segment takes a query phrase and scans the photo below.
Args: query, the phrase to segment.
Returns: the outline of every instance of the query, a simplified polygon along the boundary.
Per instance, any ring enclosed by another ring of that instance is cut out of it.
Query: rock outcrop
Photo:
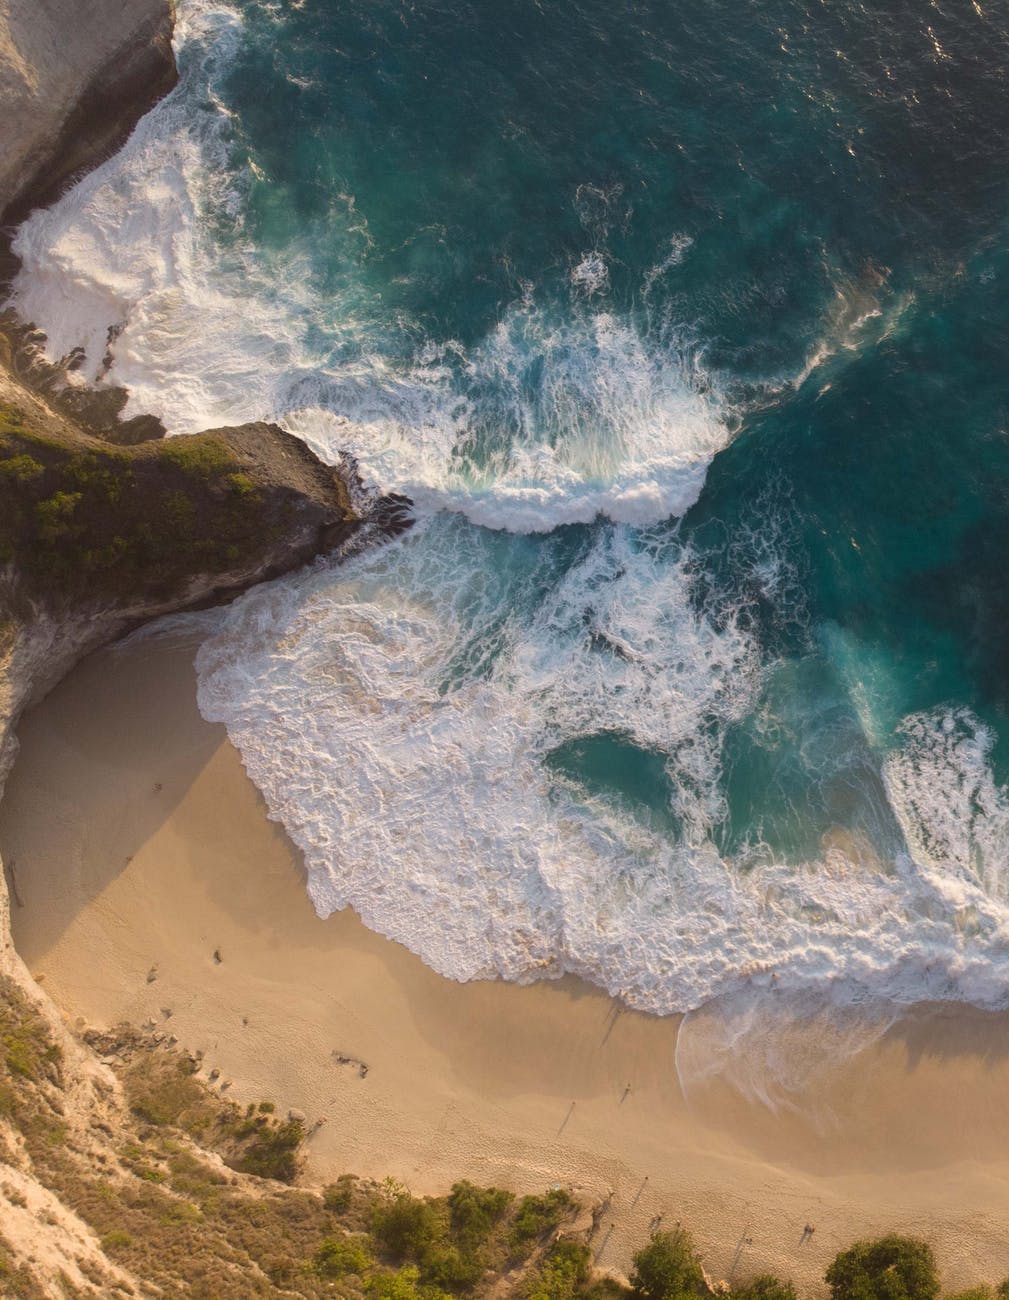
[[[0,113],[4,146],[0,156],[0,222],[9,223],[22,219],[32,207],[51,201],[75,174],[88,169],[117,148],[140,116],[173,86],[177,77],[172,49],[173,5],[165,0],[0,0]]]
[[[366,511],[370,503],[356,488],[352,465],[339,470],[324,465],[302,443],[273,424],[255,423],[180,439],[158,440],[127,447],[110,445],[71,424],[0,366],[0,790],[14,753],[12,730],[23,707],[46,692],[85,654],[147,620],[165,613],[217,603],[265,579],[291,570],[347,542],[362,524],[351,493]]]

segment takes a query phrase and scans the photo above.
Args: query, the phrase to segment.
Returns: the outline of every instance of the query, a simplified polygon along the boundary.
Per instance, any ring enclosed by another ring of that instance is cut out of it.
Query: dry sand
[[[406,950],[372,934],[349,912],[320,922],[307,900],[299,854],[266,811],[221,727],[203,722],[194,703],[193,641],[147,639],[87,660],[24,720],[20,732],[23,747],[0,812],[0,850],[12,869],[14,937],[21,954],[71,1021],[103,1026],[123,1019],[167,1025],[241,1103],[268,1098],[323,1122],[307,1143],[308,1180],[323,1182],[346,1170],[373,1177],[395,1176],[417,1192],[440,1192],[461,1176],[527,1191],[562,1182],[594,1198],[614,1193],[593,1245],[600,1265],[621,1269],[657,1214],[693,1230],[712,1274],[739,1277],[768,1266],[812,1286],[835,1251],[859,1235],[900,1228],[932,1241],[950,1287],[1009,1275],[1009,1019],[956,1008],[917,1012],[858,1055],[814,1072],[789,1109],[773,1114],[715,1078],[683,1093],[674,1064],[679,1021],[633,1013],[573,978],[522,988],[496,983],[452,984],[431,972]],[[814,1024],[792,1039],[816,1045],[821,1031]],[[805,1222],[817,1225],[811,1242],[799,1245]]]

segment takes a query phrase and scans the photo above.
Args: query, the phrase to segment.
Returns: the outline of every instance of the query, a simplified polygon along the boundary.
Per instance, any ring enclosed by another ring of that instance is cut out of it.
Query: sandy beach
[[[324,1182],[343,1172],[400,1179],[417,1193],[441,1191],[460,1177],[528,1192],[564,1182],[593,1200],[613,1193],[594,1244],[598,1264],[623,1270],[657,1214],[692,1229],[712,1275],[729,1278],[771,1268],[812,1288],[835,1252],[856,1237],[896,1228],[925,1236],[936,1249],[947,1287],[1009,1275],[1009,1019],[955,1007],[918,1010],[852,1058],[819,1043],[803,1087],[775,1114],[715,1076],[684,1091],[675,1064],[680,1021],[633,1013],[573,978],[523,988],[490,982],[456,985],[434,974],[408,951],[369,932],[348,912],[320,922],[307,899],[299,853],[265,811],[222,727],[207,724],[196,710],[192,637],[150,638],[88,659],[24,720],[19,730],[22,750],[0,809],[0,849],[9,868],[15,942],[30,968],[72,1023],[155,1022],[204,1055],[204,1069],[240,1103],[268,1098],[319,1123],[307,1145],[306,1181]],[[805,1223],[817,1225],[812,1240],[799,1244]]]

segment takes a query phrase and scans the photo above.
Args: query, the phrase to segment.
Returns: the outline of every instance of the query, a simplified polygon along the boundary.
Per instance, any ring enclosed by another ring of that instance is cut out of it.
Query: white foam
[[[369,480],[409,495],[423,511],[451,508],[484,526],[518,532],[548,531],[561,524],[590,522],[598,515],[640,526],[684,513],[700,494],[710,460],[730,437],[719,403],[703,392],[703,376],[688,373],[688,360],[666,339],[660,348],[649,348],[632,326],[605,312],[587,313],[563,324],[551,325],[545,312],[527,302],[517,304],[479,348],[460,357],[459,349],[430,347],[406,376],[381,366],[382,379],[326,372],[301,382],[289,400],[311,395],[322,401],[285,414],[284,424],[326,458],[349,446]],[[460,396],[451,381],[450,364],[462,367],[473,390],[489,394],[484,400]],[[490,456],[471,450],[480,430],[491,429],[499,444]],[[531,395],[523,377],[533,362],[542,362],[544,378]]]
[[[181,7],[177,37],[183,74],[180,86],[141,122],[127,146],[46,212],[37,213],[19,230],[14,246],[24,266],[13,291],[18,309],[46,332],[54,356],[85,348],[87,376],[128,388],[127,415],[153,411],[173,434],[263,417],[279,420],[334,461],[348,439],[341,417],[353,423],[352,449],[370,483],[412,496],[422,509],[452,508],[489,527],[533,532],[603,516],[639,525],[682,513],[698,498],[710,459],[729,439],[729,418],[695,360],[667,327],[647,334],[604,307],[608,278],[605,254],[593,243],[572,271],[574,310],[558,322],[529,285],[486,339],[467,350],[451,339],[430,340],[405,357],[387,352],[388,323],[355,268],[372,238],[352,195],[342,195],[345,277],[323,300],[313,297],[310,250],[294,239],[282,253],[266,253],[246,237],[243,198],[264,172],[239,146],[240,134],[214,89],[242,40],[241,17],[228,5],[191,0]],[[595,240],[610,227],[606,213],[619,196],[583,185],[578,200]],[[674,238],[642,290],[682,260],[690,241]],[[112,369],[103,369],[110,328],[119,331],[111,345]],[[542,383],[528,381],[533,366],[542,366]]]
[[[690,557],[670,545],[643,546],[631,531],[600,535],[566,571],[551,541],[505,540],[443,515],[389,548],[251,593],[235,604],[198,658],[201,710],[225,723],[272,812],[306,853],[312,899],[321,915],[350,904],[373,929],[403,942],[441,973],[459,979],[496,975],[519,981],[572,971],[654,1013],[682,1010],[742,989],[771,996],[830,989],[830,1007],[958,996],[985,1005],[1005,1004],[1009,953],[999,905],[975,882],[958,878],[955,898],[945,875],[903,853],[892,867],[838,832],[815,863],[791,865],[758,844],[737,864],[722,859],[712,839],[725,814],[721,765],[725,731],[753,707],[762,677],[757,651],[732,617],[711,618],[695,605]],[[666,759],[678,836],[559,774],[544,760],[556,745],[612,731]],[[749,1074],[754,1088],[782,1100],[770,1056]],[[946,781],[974,764],[974,754],[952,753],[939,776]],[[907,762],[920,771],[925,760],[917,748]]]
[[[990,768],[995,736],[968,709],[951,707],[907,716],[901,725],[904,745],[890,755],[884,769],[888,790],[915,859],[930,871],[954,908],[971,913],[980,925],[978,890],[987,899],[1004,904],[1009,898],[1009,790],[997,784]]]

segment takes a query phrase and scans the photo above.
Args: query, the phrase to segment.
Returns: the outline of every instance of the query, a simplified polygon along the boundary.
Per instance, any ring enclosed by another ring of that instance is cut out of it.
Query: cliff
[[[143,113],[173,86],[177,77],[171,43],[173,12],[170,0],[0,0],[0,117],[5,145],[0,156],[0,223],[20,221],[32,207],[51,201],[74,174],[89,168],[116,149]]]
[[[186,438],[148,441],[135,446],[113,446],[75,426],[0,366],[0,785],[13,757],[11,731],[23,706],[50,688],[81,656],[142,622],[163,613],[217,602],[265,579],[301,565],[347,540],[361,524],[351,500],[352,472],[327,468],[300,442],[273,425],[257,423]]]

